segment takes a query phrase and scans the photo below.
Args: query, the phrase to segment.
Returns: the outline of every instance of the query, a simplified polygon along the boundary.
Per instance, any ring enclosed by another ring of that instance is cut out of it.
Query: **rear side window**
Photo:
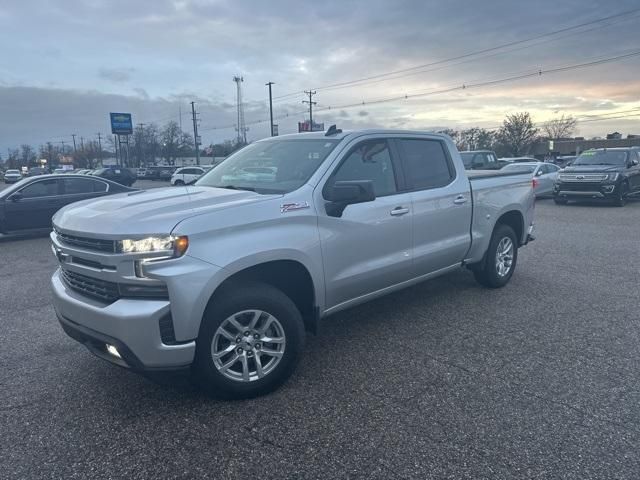
[[[398,140],[402,155],[402,160],[405,173],[409,186],[413,189],[427,189],[441,187],[450,183],[455,176],[452,167],[444,149],[442,142],[435,140],[409,139]]]
[[[90,179],[77,179],[74,178],[70,179],[63,179],[64,186],[64,190],[66,194],[77,194],[92,193],[94,190],[94,181]]]

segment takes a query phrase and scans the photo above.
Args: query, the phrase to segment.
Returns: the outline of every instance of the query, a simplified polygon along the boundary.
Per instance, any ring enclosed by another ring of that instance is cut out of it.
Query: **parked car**
[[[257,396],[277,388],[292,372],[304,349],[305,327],[314,330],[321,317],[467,265],[481,284],[493,288],[505,286],[515,270],[519,248],[532,240],[534,201],[531,178],[518,172],[470,172],[470,179],[451,139],[443,134],[374,130],[343,133],[333,127],[326,131],[269,138],[252,143],[203,176],[187,191],[163,188],[74,204],[55,214],[52,242],[61,266],[52,277],[54,306],[63,329],[98,356],[136,371],[182,369],[193,373],[197,382],[211,395],[232,398]],[[261,166],[273,168],[276,176],[243,178],[235,172]],[[87,259],[101,265],[100,270],[86,264]],[[237,178],[232,185],[224,178]]]
[[[592,199],[610,200],[617,206],[624,206],[629,197],[640,195],[640,147],[623,148],[593,149],[584,152],[569,166],[565,168],[560,172],[554,185],[554,199],[556,204],[566,204],[569,200]]]
[[[47,169],[44,167],[33,167],[29,168],[28,173],[26,176],[33,176],[44,175],[49,173]]]
[[[559,156],[557,157],[556,157],[553,163],[561,167],[569,166],[577,157],[575,156]]]
[[[110,180],[117,183],[130,187],[134,184],[136,180],[136,176],[128,169],[123,167],[108,167],[104,168],[98,169],[92,172],[92,175]]]
[[[70,170],[61,168],[56,168],[58,169],[54,169],[53,174],[65,174],[69,172],[70,172]]]
[[[146,178],[148,169],[146,167],[144,168],[139,168],[137,171],[136,175],[137,179],[144,179]]]
[[[519,171],[528,173],[533,181],[535,197],[551,196],[553,193],[553,186],[560,168],[554,164],[534,161],[535,162],[516,162],[505,166],[500,170],[506,172],[515,172]]]
[[[92,171],[89,169],[80,169],[73,173],[79,174],[86,175],[90,173]]]
[[[5,184],[15,183],[21,180],[22,180],[23,177],[20,171],[16,169],[8,169],[4,174],[3,179]]]
[[[28,177],[0,192],[0,232],[5,234],[21,231],[42,229],[51,227],[51,218],[57,210],[64,206],[77,201],[133,190],[113,182],[107,180],[79,175],[42,175],[44,176]]]
[[[179,186],[192,184],[206,172],[205,168],[197,166],[187,167],[178,168],[173,174],[170,180],[171,185]]]
[[[466,170],[498,170],[508,163],[499,160],[494,152],[489,150],[479,150],[477,151],[465,151],[459,152]]]
[[[524,156],[525,157],[503,157],[498,160],[506,164],[519,163],[525,163],[538,162],[538,160],[532,157],[528,157]]]

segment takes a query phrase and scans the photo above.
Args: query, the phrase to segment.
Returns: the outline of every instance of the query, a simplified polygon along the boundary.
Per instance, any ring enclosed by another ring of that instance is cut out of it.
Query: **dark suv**
[[[554,185],[554,200],[556,204],[566,204],[569,200],[590,199],[605,199],[612,200],[616,206],[624,206],[628,197],[640,194],[640,147],[623,148],[595,149],[586,151],[576,158],[571,165],[560,172]]]
[[[135,174],[126,168],[120,167],[106,167],[104,168],[98,169],[93,172],[92,171],[92,175],[107,179],[115,182],[129,187],[133,185],[137,179]]]

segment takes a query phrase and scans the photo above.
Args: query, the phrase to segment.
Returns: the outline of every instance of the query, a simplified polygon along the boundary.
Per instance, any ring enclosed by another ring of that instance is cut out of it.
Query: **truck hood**
[[[265,201],[279,195],[262,195],[254,192],[206,187],[169,187],[123,193],[96,199],[81,201],[62,208],[53,216],[53,224],[56,229],[71,234],[76,233],[108,239],[116,239],[126,235],[169,234],[179,222],[193,216],[242,205]]]
[[[602,173],[622,171],[624,167],[623,166],[609,165],[572,165],[563,169],[563,173]]]

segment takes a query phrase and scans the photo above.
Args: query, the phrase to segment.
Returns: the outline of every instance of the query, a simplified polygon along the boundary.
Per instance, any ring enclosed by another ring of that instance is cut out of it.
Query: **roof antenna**
[[[325,134],[326,137],[342,133],[342,130],[337,128],[335,124],[330,126]]]

